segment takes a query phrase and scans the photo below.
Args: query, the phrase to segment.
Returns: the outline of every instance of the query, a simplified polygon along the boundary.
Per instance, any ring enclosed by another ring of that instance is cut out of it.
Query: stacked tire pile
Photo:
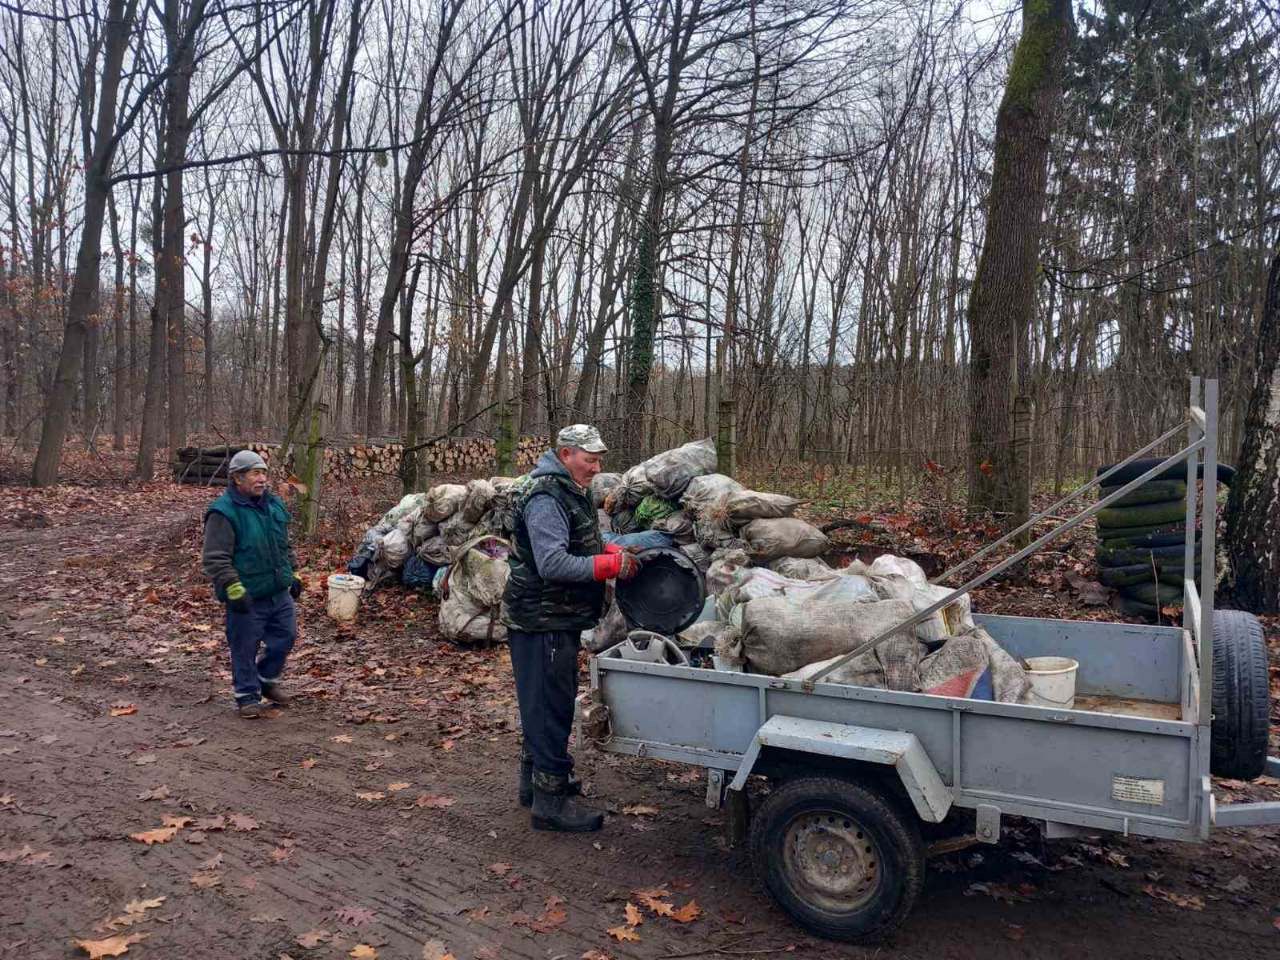
[[[1126,614],[1157,619],[1161,607],[1182,601],[1182,584],[1185,571],[1186,505],[1186,483],[1184,479],[1157,479],[1149,481],[1098,513],[1097,524],[1099,541],[1096,554],[1099,582],[1119,591],[1118,606]],[[1116,486],[1102,486],[1102,497],[1113,493],[1128,480],[1122,480]],[[1199,571],[1198,548],[1195,554],[1195,572]]]

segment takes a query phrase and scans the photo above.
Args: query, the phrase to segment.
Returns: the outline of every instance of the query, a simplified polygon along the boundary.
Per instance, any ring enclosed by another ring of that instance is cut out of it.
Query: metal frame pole
[[[915,614],[860,645],[825,667],[802,684],[807,691],[820,679],[860,655],[872,649],[896,633],[920,623],[958,598],[990,580],[1004,570],[1037,551],[1043,546],[1139,487],[1171,466],[1196,453],[1205,446],[1205,438],[1197,440],[1050,531],[1028,546]]]
[[[1200,723],[1207,726],[1212,718],[1213,652],[1213,621],[1216,573],[1217,458],[1218,424],[1218,380],[1210,379],[1204,382],[1204,403],[1203,489],[1201,545],[1200,626],[1199,642],[1200,676]]]

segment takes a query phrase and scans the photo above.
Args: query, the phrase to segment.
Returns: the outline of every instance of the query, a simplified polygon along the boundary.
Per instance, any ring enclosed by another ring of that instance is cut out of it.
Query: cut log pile
[[[398,476],[404,448],[400,442],[356,441],[330,444],[325,447],[324,477],[337,481],[351,480],[368,476]],[[247,449],[257,453],[274,467],[290,471],[292,465],[279,463],[279,444],[264,442],[253,442],[243,445],[224,445],[208,447],[186,447],[179,449],[171,465],[176,482],[201,485],[225,486],[227,481],[227,463],[236,452]],[[422,451],[427,467],[434,473],[461,474],[490,472],[495,466],[498,458],[494,439],[481,437],[443,440],[432,444]],[[529,469],[548,445],[547,438],[530,436],[518,439],[515,452],[516,465],[521,471]]]

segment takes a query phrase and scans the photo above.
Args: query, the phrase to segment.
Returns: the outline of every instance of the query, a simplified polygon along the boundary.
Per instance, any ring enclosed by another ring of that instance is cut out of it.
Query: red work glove
[[[604,553],[608,555],[613,555],[621,553],[625,548],[616,543],[608,543],[604,545]]]
[[[599,554],[593,557],[593,576],[596,581],[603,581],[612,579],[629,580],[639,572],[641,565],[634,554],[625,550],[618,550],[620,552]]]

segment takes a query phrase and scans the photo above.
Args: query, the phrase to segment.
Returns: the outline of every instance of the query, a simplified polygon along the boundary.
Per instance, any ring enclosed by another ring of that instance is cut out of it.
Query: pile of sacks
[[[746,552],[732,549],[717,553],[706,575],[708,593],[714,595],[714,607],[676,639],[685,645],[699,645],[711,640],[723,666],[794,679],[809,679],[856,648],[949,595],[950,589],[929,584],[923,570],[912,560],[885,554],[869,565],[858,562],[836,571],[820,559],[777,559],[767,567],[753,567]],[[913,627],[904,629],[824,676],[824,681],[894,690],[1010,702],[1021,702],[1031,687],[1022,666],[973,621],[968,596],[961,596]]]
[[[621,474],[601,473],[591,481],[595,503],[607,513],[611,531],[622,534],[650,530],[665,534],[705,572],[717,550],[742,548],[753,562],[762,564],[786,558],[801,559],[816,558],[830,549],[827,537],[815,526],[793,516],[801,501],[785,495],[750,490],[728,476],[715,473],[716,453],[713,441],[705,438],[662,453]]]
[[[500,619],[500,603],[508,575],[512,516],[515,503],[527,483],[527,478],[494,477],[473,480],[466,484],[439,484],[422,493],[407,495],[367,531],[348,568],[351,573],[365,578],[370,589],[396,581],[413,588],[432,589],[441,600],[440,625],[446,639],[478,642],[504,641],[507,635]]]

